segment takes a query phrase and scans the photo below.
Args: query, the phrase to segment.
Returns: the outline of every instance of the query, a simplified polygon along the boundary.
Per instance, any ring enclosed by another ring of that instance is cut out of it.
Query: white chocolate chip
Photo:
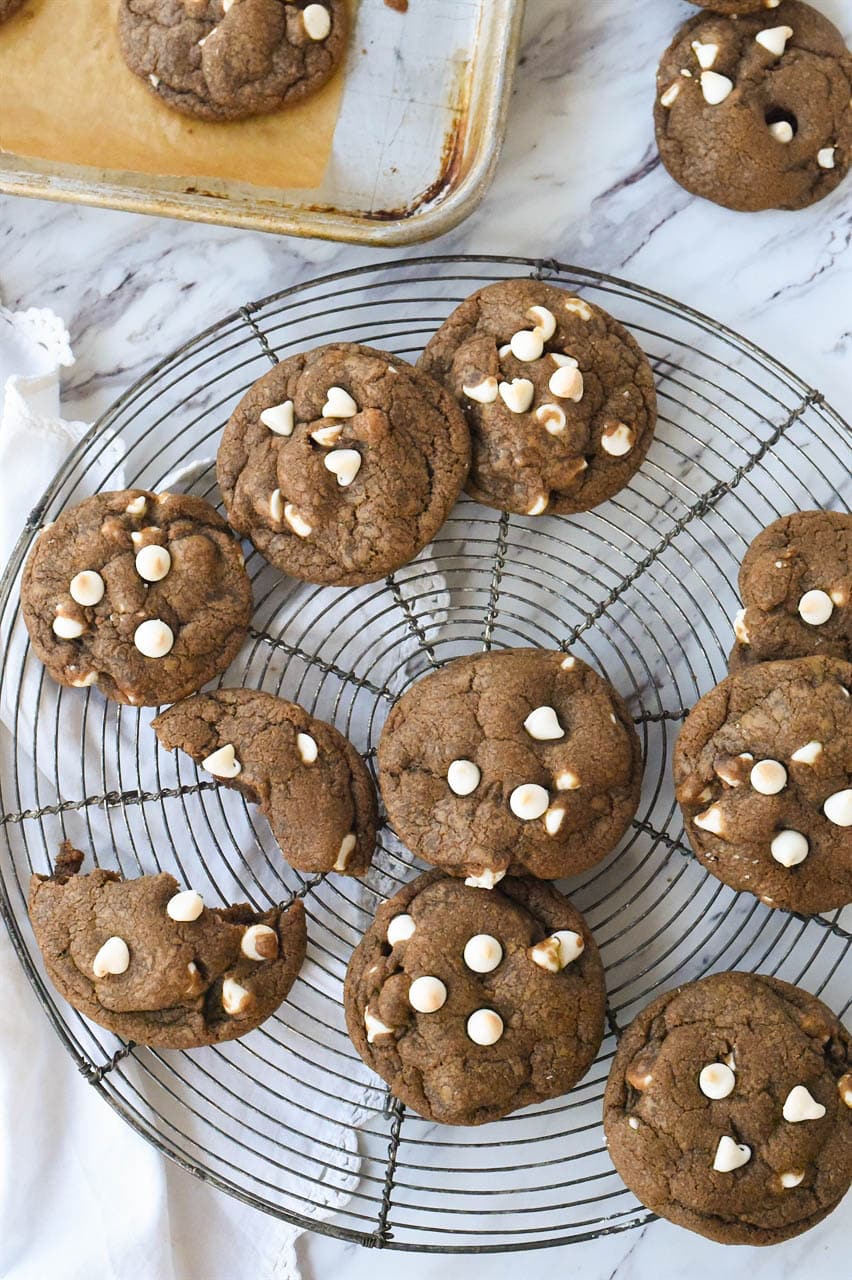
[[[767,51],[779,58],[785,53],[787,42],[793,35],[793,29],[788,26],[781,26],[762,30],[755,37],[756,42]]]
[[[491,935],[485,934],[478,934],[470,938],[465,946],[463,954],[465,964],[474,972],[483,974],[491,972],[496,969],[503,959],[503,949],[499,941]]]
[[[99,603],[104,596],[105,584],[100,574],[93,570],[86,570],[77,574],[71,581],[69,590],[72,598],[75,602],[85,607],[90,607]]]
[[[845,607],[848,602],[848,598],[846,592],[838,588],[834,588],[829,593],[832,600],[833,604],[839,607]]]
[[[509,798],[509,807],[515,816],[524,821],[530,821],[541,817],[546,811],[549,805],[549,795],[545,788],[537,784],[522,784],[514,789]]]
[[[241,764],[236,755],[234,744],[228,743],[213,752],[202,760],[201,768],[215,776],[226,778],[236,778],[241,772]]]
[[[76,619],[62,615],[58,615],[54,620],[52,626],[52,630],[57,637],[61,639],[68,640],[79,638],[84,632],[85,628],[84,624]]]
[[[736,613],[733,622],[733,627],[737,640],[742,644],[747,646],[750,642],[750,636],[745,622],[747,610],[743,608]]]
[[[572,655],[567,655],[560,664],[561,669],[566,670],[573,670],[576,665],[576,660]]]
[[[788,1094],[782,1109],[783,1118],[790,1123],[796,1123],[820,1119],[826,1115],[826,1108],[815,1100],[806,1087],[802,1085],[796,1085]]]
[[[338,423],[324,427],[318,428],[310,433],[312,439],[321,446],[327,448],[333,447],[339,440],[342,434],[343,428]]]
[[[135,558],[135,568],[140,577],[147,582],[157,582],[166,577],[170,570],[172,561],[169,551],[164,547],[154,544],[150,544],[140,549]]]
[[[735,1088],[736,1078],[733,1069],[721,1062],[715,1062],[704,1066],[699,1075],[699,1088],[706,1097],[715,1100],[723,1099],[729,1096]]]
[[[488,404],[496,401],[498,394],[498,379],[493,376],[486,376],[477,385],[463,385],[462,389],[465,396],[479,403]]]
[[[835,168],[835,155],[836,147],[830,146],[819,150],[817,157],[818,165],[824,169],[830,170]]]
[[[125,509],[127,514],[134,516],[140,516],[145,514],[147,507],[147,500],[144,495],[140,495],[129,502]]]
[[[318,755],[318,747],[314,738],[310,735],[306,733],[301,732],[297,733],[296,740],[297,749],[302,762],[307,765],[314,763],[317,759]]]
[[[805,860],[809,851],[809,843],[806,837],[801,833],[791,829],[786,829],[779,832],[772,841],[770,846],[772,857],[783,866],[789,868],[799,864]]]
[[[555,786],[557,791],[567,791],[579,789],[581,785],[580,777],[573,770],[565,769],[555,776]]]
[[[377,1017],[371,1013],[368,1005],[365,1010],[364,1019],[368,1044],[373,1044],[376,1038],[380,1036],[389,1035],[393,1035],[393,1029],[388,1026]]]
[[[356,847],[357,841],[355,834],[350,832],[343,838],[333,869],[338,872],[344,872]]]
[[[225,1012],[231,1016],[237,1016],[245,1011],[251,1000],[250,992],[233,978],[228,977],[223,980],[222,991],[222,1004]]]
[[[447,779],[449,787],[456,795],[464,797],[471,794],[478,787],[481,777],[481,772],[478,766],[471,761],[464,759],[459,759],[452,762],[448,768]]]
[[[575,357],[570,356],[563,352],[549,352],[550,358],[557,367],[578,368],[578,362]]]
[[[500,360],[505,359],[511,352],[511,348],[510,344],[505,344],[498,349],[498,356]]]
[[[288,503],[284,505],[283,516],[286,521],[297,536],[304,538],[308,537],[312,532],[312,527],[300,514],[292,503]]]
[[[785,144],[789,144],[795,135],[791,124],[787,121],[775,121],[768,126],[768,131],[773,138],[780,143]]]
[[[537,331],[520,330],[513,335],[510,344],[511,353],[520,361],[527,363],[538,360],[542,356],[544,349],[543,337]]]
[[[409,1003],[415,1011],[426,1014],[433,1013],[441,1009],[446,1002],[447,996],[447,989],[445,985],[439,978],[432,976],[422,976],[415,979],[410,985],[408,995]]]
[[[605,428],[601,437],[601,444],[604,451],[611,456],[618,457],[624,456],[632,450],[635,444],[636,438],[635,432],[628,426],[622,423],[613,423]]]
[[[732,1138],[724,1135],[719,1142],[713,1164],[714,1171],[721,1172],[731,1172],[744,1165],[751,1159],[751,1148],[745,1144],[739,1144]]]
[[[169,625],[159,619],[148,619],[140,624],[136,629],[134,635],[134,645],[141,654],[147,658],[158,659],[164,657],[172,650],[174,643],[174,635]]]
[[[568,399],[578,403],[582,398],[584,391],[584,382],[582,374],[577,366],[567,365],[557,368],[550,378],[548,384],[550,392],[559,399]]]
[[[306,33],[313,41],[321,41],[327,38],[331,30],[331,18],[328,10],[322,4],[312,3],[303,10],[302,17]]]
[[[661,95],[660,102],[663,107],[668,109],[673,105],[679,95],[681,88],[681,81],[676,79]]]
[[[634,1130],[638,1130],[640,1126],[639,1120],[636,1117],[632,1116],[628,1118],[628,1124],[630,1128]]]
[[[830,596],[823,590],[812,590],[805,593],[801,598],[798,605],[798,612],[803,621],[811,626],[818,626],[824,624],[832,615],[834,606]]]
[[[700,67],[704,70],[708,70],[712,68],[715,62],[719,52],[719,45],[715,43],[702,43],[699,41],[693,41],[691,46],[695,54]]]
[[[409,940],[414,935],[416,928],[415,922],[412,916],[406,913],[393,917],[389,923],[386,937],[389,945],[394,946],[401,942]]]
[[[285,506],[282,494],[280,489],[277,488],[271,493],[269,507],[271,519],[277,523],[280,523],[284,516]]]
[[[709,808],[694,818],[694,825],[700,829],[718,835],[723,835],[725,830],[723,816],[721,810],[718,805],[713,805]]]
[[[547,508],[549,500],[549,495],[540,495],[532,504],[527,513],[530,516],[537,516],[543,514]]]
[[[804,1171],[790,1171],[781,1174],[779,1180],[782,1188],[789,1189],[795,1188],[799,1186],[805,1177]]]
[[[241,941],[241,952],[247,958],[256,962],[268,961],[276,958],[279,950],[279,941],[277,933],[272,927],[262,924],[255,924],[245,929]]]
[[[555,836],[559,831],[562,825],[565,815],[564,809],[560,807],[550,807],[545,814],[544,819],[545,829],[548,835]]]
[[[534,323],[534,330],[544,342],[548,341],[556,331],[556,319],[552,312],[543,306],[535,305],[530,307],[526,313],[526,318]]]
[[[532,711],[524,721],[524,728],[533,739],[540,741],[554,740],[564,736],[564,731],[558,720],[557,713],[552,706],[543,705]]]
[[[86,675],[71,681],[72,687],[81,688],[90,687],[97,683],[99,673],[95,671],[89,671]]]
[[[479,1009],[470,1015],[467,1021],[467,1035],[475,1044],[486,1047],[495,1044],[503,1034],[504,1027],[503,1020],[497,1012],[489,1009]]]
[[[578,316],[585,321],[591,320],[593,313],[591,307],[585,302],[578,298],[567,298],[564,304],[566,310]]]
[[[324,465],[326,469],[337,477],[338,484],[342,487],[348,487],[355,479],[362,465],[362,459],[360,453],[353,449],[345,449],[341,450],[333,450],[324,457]]]
[[[288,400],[280,404],[266,408],[260,413],[260,422],[274,433],[286,437],[292,434],[295,424],[295,409],[293,400]]]
[[[338,386],[333,386],[327,389],[327,398],[322,410],[323,418],[344,419],[354,417],[358,411],[358,407],[352,396],[344,389]]]
[[[766,759],[757,762],[750,771],[750,783],[754,790],[763,795],[767,796],[777,794],[787,786],[787,772],[783,765],[773,759]]]
[[[530,958],[539,967],[554,973],[560,971],[575,960],[582,954],[585,945],[582,935],[570,930],[561,930],[544,939],[530,948]]]
[[[102,978],[108,975],[121,975],[128,969],[130,961],[130,952],[127,944],[121,937],[113,936],[106,940],[97,953],[93,961],[93,973],[96,978]]]
[[[835,793],[827,798],[823,807],[825,815],[832,824],[845,828],[852,825],[852,789],[845,789]]]
[[[552,435],[560,434],[565,428],[567,419],[564,410],[559,406],[548,402],[539,406],[535,411],[534,416],[537,423],[543,426]]]
[[[203,898],[199,893],[193,890],[184,890],[172,896],[166,904],[166,913],[173,920],[180,922],[193,922],[200,916],[204,908]]]
[[[838,1089],[841,1099],[846,1107],[852,1109],[852,1072],[847,1072],[842,1076],[838,1082]]]
[[[809,765],[814,764],[822,753],[823,749],[822,743],[814,740],[808,743],[793,753],[791,757],[791,761]]]
[[[500,382],[498,388],[499,395],[510,411],[514,413],[523,413],[529,410],[533,400],[535,388],[532,382],[523,378],[515,378],[510,382]]]
[[[469,887],[479,888],[487,890],[493,889],[498,883],[504,879],[507,874],[505,870],[496,871],[487,869],[479,873],[470,875],[465,878],[465,885]]]
[[[701,73],[701,84],[702,92],[706,102],[710,105],[719,105],[730,95],[734,87],[733,82],[726,76],[708,70]]]

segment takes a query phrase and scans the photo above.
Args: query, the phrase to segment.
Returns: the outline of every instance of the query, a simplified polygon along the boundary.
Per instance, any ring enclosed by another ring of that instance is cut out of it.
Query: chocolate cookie
[[[62,846],[52,877],[32,875],[28,910],[49,976],[61,995],[78,1011],[124,1039],[159,1048],[186,1049],[235,1039],[262,1024],[286,998],[299,972],[306,952],[305,910],[301,901],[259,913],[245,904],[220,908],[206,906],[198,892],[182,889],[167,872],[124,881],[114,872],[98,869],[86,875],[78,874],[84,856],[67,842]]]
[[[786,0],[770,12],[746,14],[744,4],[732,5],[739,17],[703,14],[685,23],[664,55],[658,72],[655,120],[658,145],[664,165],[675,180],[692,193],[734,210],[801,209],[829,195],[844,178],[852,161],[852,59],[838,30],[821,13],[795,0]]]
[[[498,890],[486,893],[434,872],[419,876],[383,906],[351,957],[345,984],[344,1003],[349,1034],[362,1059],[387,1082],[395,1095],[425,1118],[452,1125],[486,1124],[519,1108],[567,1093],[591,1067],[603,1037],[606,994],[603,969],[592,935],[581,915],[554,887],[529,879],[505,879]]]
[[[847,1033],[828,1008],[806,992],[775,978],[729,971],[710,976],[659,997],[640,1013],[620,1039],[604,1097],[604,1124],[610,1156],[627,1186],[651,1211],[720,1243],[770,1245],[799,1234],[823,1219],[842,1199],[852,1179],[852,1054]]]
[[[291,576],[319,584],[352,585],[378,580],[409,561],[434,537],[458,498],[469,468],[470,437],[459,407],[443,389],[397,357],[355,344],[339,343],[289,357],[256,382],[237,407],[224,432],[218,455],[218,478],[232,526],[250,538],[262,555]]]
[[[641,465],[651,444],[656,418],[656,399],[652,369],[632,336],[606,312],[547,283],[519,278],[484,287],[461,304],[432,337],[417,366],[444,384],[462,405],[472,434],[473,458],[467,490],[480,503],[526,515],[574,513],[587,510],[607,500],[626,485]]]
[[[219,689],[178,702],[152,722],[161,745],[168,750],[183,750],[224,785],[238,790],[264,813],[287,861],[296,869],[313,873],[334,871],[349,875],[363,875],[369,867],[375,844],[377,809],[374,785],[364,762],[350,742],[332,726],[310,716],[303,708],[267,693],[246,689]]]
[[[750,545],[742,564],[738,581],[744,606],[735,619],[736,644],[731,656],[732,671],[747,663],[820,654],[852,661],[852,514],[827,511],[795,512],[778,520],[761,532]]]
[[[57,682],[75,687],[97,685],[108,698],[133,705],[158,705],[185,697],[225,670],[238,652],[245,637],[252,610],[251,588],[240,548],[230,529],[210,505],[196,497],[134,489],[96,494],[66,511],[39,534],[24,569],[21,596],[22,613],[36,654]]]
[[[755,665],[730,676],[700,700],[689,715],[678,738],[674,758],[674,780],[689,839],[701,863],[725,884],[758,895],[769,906],[811,914],[852,903],[852,730],[852,664],[829,658],[805,658]]]
[[[378,747],[379,782],[390,820],[400,838],[421,858],[483,887],[491,887],[509,872],[553,879],[581,872],[605,857],[617,844],[637,810],[643,767],[639,741],[625,702],[611,686],[583,662],[561,652],[521,649],[463,656],[414,684],[391,710]]]
[[[734,15],[754,13],[760,10],[776,10],[779,6],[781,0],[691,0],[692,4],[723,14]]]
[[[0,23],[9,17],[21,7],[25,0],[0,0]]]
[[[343,59],[348,32],[345,0],[323,0],[322,4],[296,0],[120,0],[118,22],[121,49],[128,65],[168,105],[185,114],[207,121],[227,121],[273,111],[318,91]]]

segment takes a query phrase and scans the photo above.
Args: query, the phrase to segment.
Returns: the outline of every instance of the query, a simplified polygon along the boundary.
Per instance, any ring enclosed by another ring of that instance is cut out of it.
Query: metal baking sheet
[[[346,64],[343,98],[330,159],[322,186],[312,191],[266,189],[235,182],[123,173],[37,161],[7,153],[0,154],[0,191],[287,234],[387,245],[412,243],[443,234],[470,213],[488,188],[502,142],[525,0],[410,0],[408,13],[395,13],[381,0],[360,0]]]

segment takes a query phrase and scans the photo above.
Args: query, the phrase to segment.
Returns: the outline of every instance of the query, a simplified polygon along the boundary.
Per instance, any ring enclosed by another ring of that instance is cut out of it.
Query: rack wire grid
[[[189,1171],[254,1206],[295,1224],[374,1247],[464,1252],[533,1248],[620,1232],[650,1219],[610,1166],[601,1125],[601,1098],[619,1030],[655,995],[708,972],[737,968],[778,975],[820,996],[843,1016],[851,1003],[841,967],[852,937],[837,912],[809,918],[774,910],[717,882],[692,857],[673,795],[669,759],[680,722],[695,700],[725,675],[739,563],[751,537],[780,514],[799,508],[849,508],[852,434],[818,391],[729,329],[658,294],[592,271],[524,258],[429,257],[337,273],[246,305],[165,359],[120,398],[83,439],[32,514],[2,581],[0,700],[5,735],[0,796],[2,906],[13,941],[45,1012],[84,1076],[138,1132]],[[363,883],[336,875],[304,877],[285,863],[262,818],[236,794],[200,777],[191,761],[160,752],[148,724],[154,711],[116,706],[92,691],[62,689],[51,682],[29,649],[17,602],[21,567],[40,526],[95,488],[184,486],[218,504],[213,457],[221,430],[238,397],[281,356],[333,339],[359,340],[413,360],[439,324],[474,288],[527,273],[565,287],[610,310],[637,335],[656,371],[661,417],[650,455],[630,486],[600,508],[576,517],[519,518],[462,500],[427,551],[385,581],[351,590],[317,588],[287,580],[253,553],[248,560],[256,601],[250,637],[222,683],[259,687],[299,702],[349,735],[371,764],[386,712],[414,679],[458,654],[507,646],[569,648],[612,680],[631,704],[644,748],[645,777],[638,817],[613,855],[564,886],[595,932],[607,974],[609,1031],[595,1065],[570,1094],[480,1128],[455,1130],[428,1123],[392,1099],[355,1053],[346,1035],[340,994],[348,957],[380,902],[419,870],[415,861],[384,825],[373,868]],[[301,897],[307,909],[311,944],[302,974],[278,1014],[240,1041],[190,1052],[159,1052],[123,1042],[78,1015],[47,984],[25,911],[29,873],[44,872],[65,836],[126,877],[166,869],[213,901],[246,900],[257,906]]]

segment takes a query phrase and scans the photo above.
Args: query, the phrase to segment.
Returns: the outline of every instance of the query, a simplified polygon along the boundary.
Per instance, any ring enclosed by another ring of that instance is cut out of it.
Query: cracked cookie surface
[[[735,621],[737,643],[731,655],[731,671],[750,663],[805,656],[826,656],[852,660],[852,514],[829,511],[811,511],[789,514],[772,523],[753,540],[745,556],[739,573],[739,585],[744,607]]]
[[[621,1036],[604,1094],[604,1124],[610,1156],[627,1186],[651,1211],[711,1239],[724,1243],[768,1245],[796,1236],[824,1218],[847,1192],[852,1174],[852,1060],[848,1035],[829,1009],[816,998],[787,983],[757,974],[726,972],[707,977],[659,997],[644,1009]]]
[[[218,1043],[244,1035],[270,1017],[287,996],[304,960],[306,948],[305,910],[300,899],[288,907],[259,912],[246,905],[209,907],[166,872],[125,881],[115,872],[99,869],[79,875],[83,855],[66,842],[60,851],[53,876],[31,876],[28,914],[49,975],[60,994],[78,1011],[127,1040],[159,1048],[182,1049]]]
[[[688,191],[734,210],[801,209],[829,195],[845,177],[852,159],[852,58],[838,29],[816,10],[795,0],[785,0],[779,7],[754,13],[740,12],[736,18],[706,12],[685,23],[664,55],[658,72],[655,123],[660,156],[670,175]]]
[[[582,662],[562,652],[520,649],[460,657],[414,684],[393,707],[382,732],[378,750],[379,784],[391,823],[399,837],[417,855],[451,874],[493,883],[508,872],[554,879],[586,870],[612,851],[636,812],[643,770],[639,740],[625,703],[611,685]]]
[[[472,434],[473,454],[467,491],[478,501],[501,510],[530,515],[576,513],[597,506],[624,487],[642,464],[652,440],[656,419],[656,397],[651,366],[631,335],[605,311],[542,281],[515,279],[487,286],[460,304],[429,342],[417,366],[446,386],[463,408]]]
[[[605,1001],[604,973],[594,940],[583,918],[554,887],[528,878],[508,878],[492,891],[471,888],[436,871],[419,876],[382,907],[353,953],[345,980],[344,1001],[349,1034],[360,1055],[402,1101],[428,1119],[455,1125],[479,1125],[571,1089],[592,1065],[603,1037]]]
[[[236,408],[224,432],[218,454],[218,480],[233,527],[250,538],[263,556],[289,575],[319,584],[354,585],[375,581],[407,563],[436,535],[460,494],[469,467],[470,439],[461,411],[445,390],[397,357],[361,345],[340,343],[288,357],[255,383]]]
[[[375,844],[377,812],[375,791],[368,769],[351,743],[336,728],[311,716],[298,705],[260,691],[224,688],[191,697],[168,708],[152,725],[163,748],[184,751],[224,785],[239,790],[248,800],[260,806],[287,861],[296,869],[313,873],[334,871],[350,875],[362,875],[368,870]]]
[[[158,705],[185,697],[225,670],[242,646],[251,616],[252,596],[240,546],[225,522],[210,505],[197,497],[132,489],[97,494],[66,510],[39,534],[24,568],[21,592],[22,612],[35,652],[56,682],[75,687],[97,686],[109,699],[134,705]]]
[[[674,755],[674,780],[689,839],[700,861],[713,875],[736,890],[752,892],[768,905],[807,914],[837,908],[852,901],[852,714],[852,665],[836,659],[816,657],[757,664],[729,676],[695,705],[680,732]]]
[[[323,0],[322,5],[302,0],[120,0],[118,19],[121,47],[127,65],[170,107],[201,120],[226,121],[273,111],[316,92],[327,81],[344,56],[348,32],[347,10],[343,0]]]

